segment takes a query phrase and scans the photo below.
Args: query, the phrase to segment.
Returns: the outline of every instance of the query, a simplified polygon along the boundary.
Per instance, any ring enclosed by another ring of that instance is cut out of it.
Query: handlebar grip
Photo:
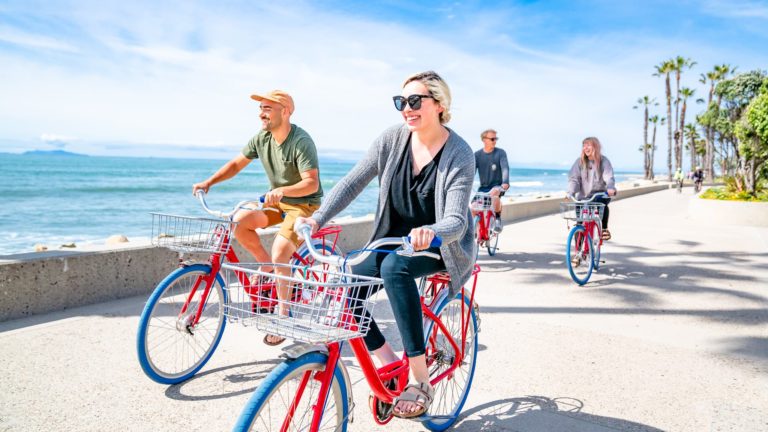
[[[304,231],[309,231],[310,234],[311,232],[311,226],[308,224],[303,223],[296,226],[296,232],[297,232],[303,235]]]
[[[442,241],[441,237],[436,235],[432,240],[430,244],[430,247],[439,247],[442,245]],[[411,241],[411,237],[409,236],[407,236],[407,238],[409,242]]]

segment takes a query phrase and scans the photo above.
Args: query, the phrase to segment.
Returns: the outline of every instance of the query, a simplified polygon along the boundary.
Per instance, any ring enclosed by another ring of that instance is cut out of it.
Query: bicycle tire
[[[474,246],[474,250],[475,262],[479,256],[480,244],[482,240],[480,234],[480,215],[478,214],[473,217],[474,236],[475,242]]]
[[[591,236],[587,234],[583,225],[576,225],[571,230],[568,236],[566,248],[566,262],[571,277],[577,284],[582,285],[586,284],[591,276],[594,266],[594,251],[591,245]],[[581,252],[581,245],[584,241],[586,237],[587,250],[588,256],[584,256],[583,250]],[[573,256],[579,256],[580,265],[575,266]]]
[[[495,231],[495,227],[496,217],[492,213],[489,219],[487,230],[488,232],[488,239],[486,242],[486,246],[489,256],[494,256],[497,250],[498,243],[499,239],[499,233]]]
[[[292,420],[288,430],[309,430],[312,419],[312,406],[317,399],[317,393],[320,387],[320,382],[314,379],[314,374],[325,370],[326,363],[328,358],[326,354],[311,352],[279,364],[259,385],[242,410],[233,431],[251,431],[257,425],[259,431],[281,430],[286,417],[286,411],[298,392],[299,382],[305,371],[312,374],[307,383],[315,386],[311,389],[304,386],[302,397],[297,406],[293,419],[302,422],[296,425]],[[346,431],[349,409],[346,385],[341,371],[336,368],[319,430]],[[336,411],[333,417],[327,417],[328,413]]]
[[[601,222],[596,221],[593,226],[591,236],[591,242],[593,253],[593,263],[595,271],[599,270],[601,253],[601,244],[602,231]]]
[[[462,318],[462,300],[464,304],[464,311],[471,311],[471,318],[465,343],[465,354],[462,366],[456,369],[452,376],[436,383],[435,388],[435,397],[422,423],[426,428],[432,431],[442,431],[449,428],[456,422],[467,399],[472,384],[476,366],[478,342],[477,335],[477,317],[475,308],[469,302],[469,296],[460,292],[453,297],[446,297],[445,301],[434,311],[457,342],[461,344]],[[437,330],[433,323],[430,319],[425,332],[426,338],[429,372],[430,376],[438,376],[441,372],[441,367],[447,367],[444,362],[440,362],[441,355],[452,355],[453,351],[445,337],[441,332],[437,332],[440,338],[432,338],[433,330]]]
[[[195,264],[175,270],[161,281],[150,296],[140,316],[137,337],[137,350],[139,362],[145,374],[154,381],[163,384],[175,384],[190,378],[205,365],[217,348],[226,326],[225,312],[226,294],[221,276],[217,275],[198,324],[193,329],[180,323],[178,317],[192,287],[198,278],[209,275],[212,267],[202,264]],[[187,311],[187,318],[196,312],[199,299],[205,288],[202,280]]]

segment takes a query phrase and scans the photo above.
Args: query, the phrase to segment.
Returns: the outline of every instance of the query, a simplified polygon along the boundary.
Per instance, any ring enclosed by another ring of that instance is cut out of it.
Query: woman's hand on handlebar
[[[209,189],[211,185],[208,181],[204,181],[199,183],[193,184],[192,191],[193,196],[196,195],[198,190],[200,190],[207,194]]]
[[[302,225],[309,225],[311,228],[311,233],[313,234],[317,232],[318,228],[318,224],[314,219],[310,218],[302,217],[298,217],[294,224],[294,231],[298,233],[297,228]]]
[[[435,231],[429,228],[419,227],[420,228],[415,228],[410,231],[410,240],[413,247],[415,251],[424,250],[429,248],[432,241],[435,236]]]
[[[607,192],[609,196],[615,196],[616,194],[616,190],[614,189],[608,189]]]

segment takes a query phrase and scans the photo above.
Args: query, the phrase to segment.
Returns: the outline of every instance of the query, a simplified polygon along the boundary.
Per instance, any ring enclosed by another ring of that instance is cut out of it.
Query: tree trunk
[[[667,163],[668,169],[668,180],[672,182],[672,133],[671,98],[670,77],[668,72],[666,75],[666,91],[667,107],[668,141]]]
[[[677,158],[676,163],[677,167],[682,167],[683,151],[682,153],[684,140],[683,134],[685,121],[685,117],[687,106],[687,100],[683,100],[680,118],[679,129],[679,139],[680,145],[679,152],[676,153]],[[692,155],[695,151],[692,147],[691,149]],[[689,168],[693,171],[693,165]]]
[[[682,151],[683,133],[683,129],[679,122],[680,116],[680,71],[679,68],[676,72],[676,87],[675,110],[675,119],[674,144],[675,166],[675,170],[681,167],[682,159],[681,155]]]
[[[706,145],[704,159],[703,163],[706,171],[706,177],[712,181],[715,175],[714,168],[714,130],[708,126],[706,128],[705,135]],[[710,80],[710,90],[708,95],[707,110],[711,104],[714,92],[715,80]]]
[[[644,174],[646,179],[648,179],[649,172],[648,159],[648,117],[649,119],[648,111],[648,107],[646,104],[644,115],[643,149],[644,169]]]
[[[649,175],[648,179],[653,180],[655,176],[654,169],[655,142],[656,138],[656,124],[654,123],[652,136],[652,140],[650,145],[649,154]]]

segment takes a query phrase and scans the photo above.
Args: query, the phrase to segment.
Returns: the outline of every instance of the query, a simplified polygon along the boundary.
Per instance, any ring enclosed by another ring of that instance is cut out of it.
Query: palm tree
[[[689,124],[684,125],[684,133],[686,138],[688,138],[689,142],[688,148],[690,153],[690,167],[692,172],[698,165],[696,156],[698,150],[697,145],[700,137],[696,128],[694,124],[689,123]]]
[[[636,110],[641,104],[644,108],[644,119],[643,140],[643,144],[640,151],[643,151],[644,169],[645,176],[647,180],[649,175],[648,156],[649,151],[648,134],[648,124],[649,118],[648,105],[657,105],[655,98],[651,98],[647,95],[642,97],[637,100],[638,105],[632,107]]]
[[[681,56],[677,56],[676,58],[671,60],[672,64],[672,68],[675,72],[676,82],[675,111],[675,130],[674,134],[675,142],[675,154],[676,168],[681,168],[682,164],[682,145],[683,141],[682,136],[682,126],[685,123],[679,121],[680,107],[680,80],[683,69],[690,69],[697,63],[688,58],[684,58]]]
[[[655,145],[656,137],[656,133],[657,123],[663,125],[665,121],[665,118],[661,118],[657,115],[649,117],[649,121],[653,126],[652,139],[650,143],[648,157],[647,165],[649,170],[646,175],[646,179],[653,180],[655,175],[654,172],[654,158],[656,146]]]
[[[694,95],[695,91],[684,86],[680,93],[682,97],[682,105],[680,121],[679,127],[679,131],[683,131],[685,126],[685,119],[687,103],[688,98]],[[675,153],[677,157],[676,164],[677,167],[682,167],[682,149],[683,137],[681,136],[679,141],[681,146],[680,151]],[[694,147],[691,148],[692,160],[695,152]],[[695,165],[691,165],[691,169],[693,169]],[[691,163],[695,163],[695,161]]]
[[[714,160],[713,156],[714,134],[712,127],[705,126],[704,131],[705,147],[703,164],[706,178],[711,179],[713,172],[713,164],[710,163],[710,160]],[[700,74],[699,82],[706,85],[708,81],[710,85],[708,95],[708,99],[706,100],[707,110],[712,102],[716,82],[718,79],[718,70],[716,65],[712,71]]]
[[[667,111],[668,139],[667,163],[668,171],[668,180],[672,181],[672,122],[670,121],[671,117],[671,97],[670,78],[670,74],[674,69],[674,64],[672,60],[667,60],[655,66],[656,72],[652,75],[657,76],[664,76],[665,78],[666,99],[667,105]]]

